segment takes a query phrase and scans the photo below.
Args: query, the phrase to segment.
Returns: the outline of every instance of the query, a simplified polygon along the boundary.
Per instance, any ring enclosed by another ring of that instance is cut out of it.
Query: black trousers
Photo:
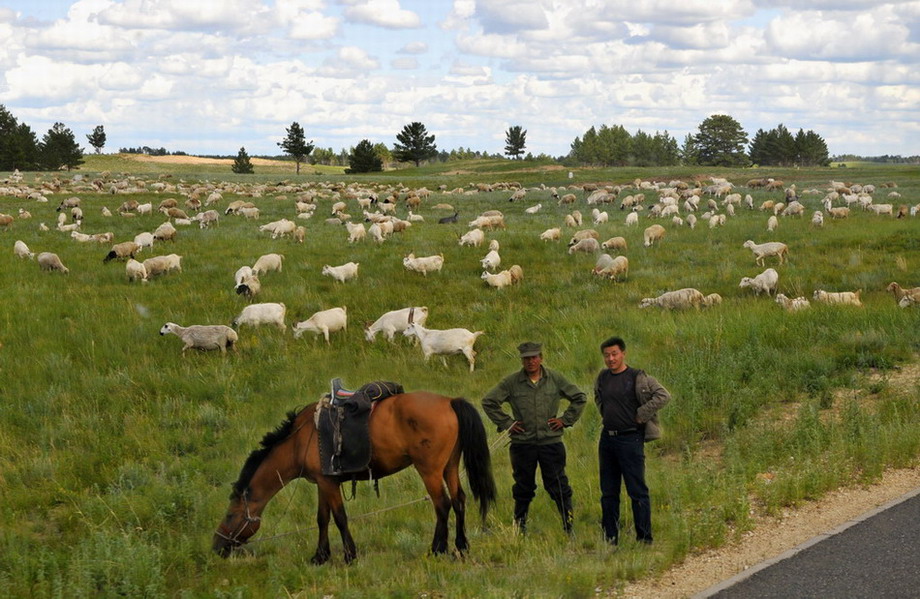
[[[565,472],[566,452],[564,444],[560,442],[546,445],[510,444],[510,458],[514,482],[512,493],[515,503],[515,519],[520,520],[526,517],[527,509],[536,492],[536,470],[539,465],[544,488],[556,504],[563,518],[564,527],[568,530],[571,526],[572,514],[572,490]]]
[[[602,431],[598,449],[601,496],[602,521],[605,537],[609,542],[616,543],[618,539],[620,516],[620,503],[621,481],[625,483],[627,493],[630,498],[637,539],[646,542],[652,542],[650,495],[645,480],[644,436],[640,433],[618,436],[609,436],[606,431]]]

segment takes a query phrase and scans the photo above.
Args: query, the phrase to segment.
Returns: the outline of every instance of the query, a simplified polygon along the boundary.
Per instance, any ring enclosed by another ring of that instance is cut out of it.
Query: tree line
[[[752,165],[771,166],[827,166],[830,162],[826,141],[815,132],[799,129],[795,135],[782,124],[768,131],[759,129],[751,140],[738,121],[728,115],[718,114],[706,118],[695,133],[688,134],[681,144],[666,131],[652,134],[639,130],[633,135],[623,125],[592,127],[572,141],[568,155],[556,157],[526,153],[527,131],[519,125],[510,126],[505,133],[504,155],[459,148],[448,152],[437,148],[436,139],[421,122],[408,123],[396,136],[396,141],[391,147],[364,139],[348,150],[335,151],[331,148],[316,148],[299,123],[293,122],[278,145],[284,155],[294,161],[297,175],[303,163],[347,166],[346,172],[355,173],[379,171],[399,163],[410,163],[418,167],[424,162],[506,157],[512,159],[552,161],[569,166],[663,166],[686,165],[743,167]],[[83,161],[83,150],[77,142],[74,133],[62,123],[55,123],[40,141],[28,125],[19,122],[4,106],[0,105],[0,170],[53,170],[77,168]],[[241,147],[231,168],[236,173],[251,173],[255,170],[245,149]],[[97,154],[106,145],[106,132],[100,124],[86,138]],[[166,148],[136,147],[120,148],[119,152],[155,155],[168,155]],[[886,162],[913,161],[886,156],[877,160]],[[186,152],[172,152],[184,156]]]

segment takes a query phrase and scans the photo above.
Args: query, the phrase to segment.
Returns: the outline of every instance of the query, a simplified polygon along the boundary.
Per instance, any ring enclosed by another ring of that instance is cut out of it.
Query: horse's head
[[[213,551],[225,558],[231,554],[232,550],[243,545],[259,530],[261,523],[261,517],[252,515],[247,497],[248,490],[243,492],[242,496],[232,498],[226,515],[219,525],[213,537],[212,546]]]

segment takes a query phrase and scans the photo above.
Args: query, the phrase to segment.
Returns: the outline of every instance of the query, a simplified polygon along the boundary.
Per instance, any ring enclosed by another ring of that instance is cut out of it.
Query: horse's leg
[[[330,510],[329,491],[327,486],[318,482],[317,520],[318,534],[318,539],[316,551],[310,561],[315,565],[320,565],[325,563],[330,558],[330,546],[328,534],[328,529]]]
[[[344,559],[346,563],[352,562],[356,556],[356,546],[348,526],[348,521],[340,486],[335,483],[334,490],[330,490],[329,497],[329,506],[332,512],[333,518],[341,536],[343,544]]]
[[[431,549],[432,554],[447,553],[448,535],[448,523],[451,506],[451,501],[445,490],[442,474],[438,472],[426,472],[419,471],[435,510],[436,518],[436,524]]]
[[[468,549],[468,541],[465,532],[465,494],[460,481],[458,464],[451,460],[446,469],[444,475],[444,479],[447,485],[456,519],[456,530],[455,545],[460,554],[465,553]]]

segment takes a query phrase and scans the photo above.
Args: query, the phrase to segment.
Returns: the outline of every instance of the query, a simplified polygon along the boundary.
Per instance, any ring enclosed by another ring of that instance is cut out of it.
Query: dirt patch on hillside
[[[210,158],[194,156],[175,155],[161,156],[153,156],[141,154],[125,154],[125,158],[139,162],[150,163],[182,165],[232,165],[234,159],[224,158]],[[249,158],[253,165],[270,166],[284,166],[286,163],[280,161],[261,158]]]
[[[908,469],[893,469],[886,472],[878,483],[844,488],[828,493],[819,500],[806,502],[795,508],[788,508],[778,516],[755,515],[753,530],[743,534],[741,539],[721,548],[693,554],[655,579],[644,580],[628,585],[619,592],[611,591],[609,596],[633,599],[674,599],[690,597],[763,561],[777,556],[817,536],[828,532],[849,521],[920,487],[920,467]],[[920,384],[920,360],[885,373],[872,373],[867,376],[869,384],[885,380],[888,384],[909,392]],[[837,401],[843,395],[864,397],[869,394],[865,388],[857,391],[846,390],[834,395]],[[718,455],[714,448],[709,449]]]

